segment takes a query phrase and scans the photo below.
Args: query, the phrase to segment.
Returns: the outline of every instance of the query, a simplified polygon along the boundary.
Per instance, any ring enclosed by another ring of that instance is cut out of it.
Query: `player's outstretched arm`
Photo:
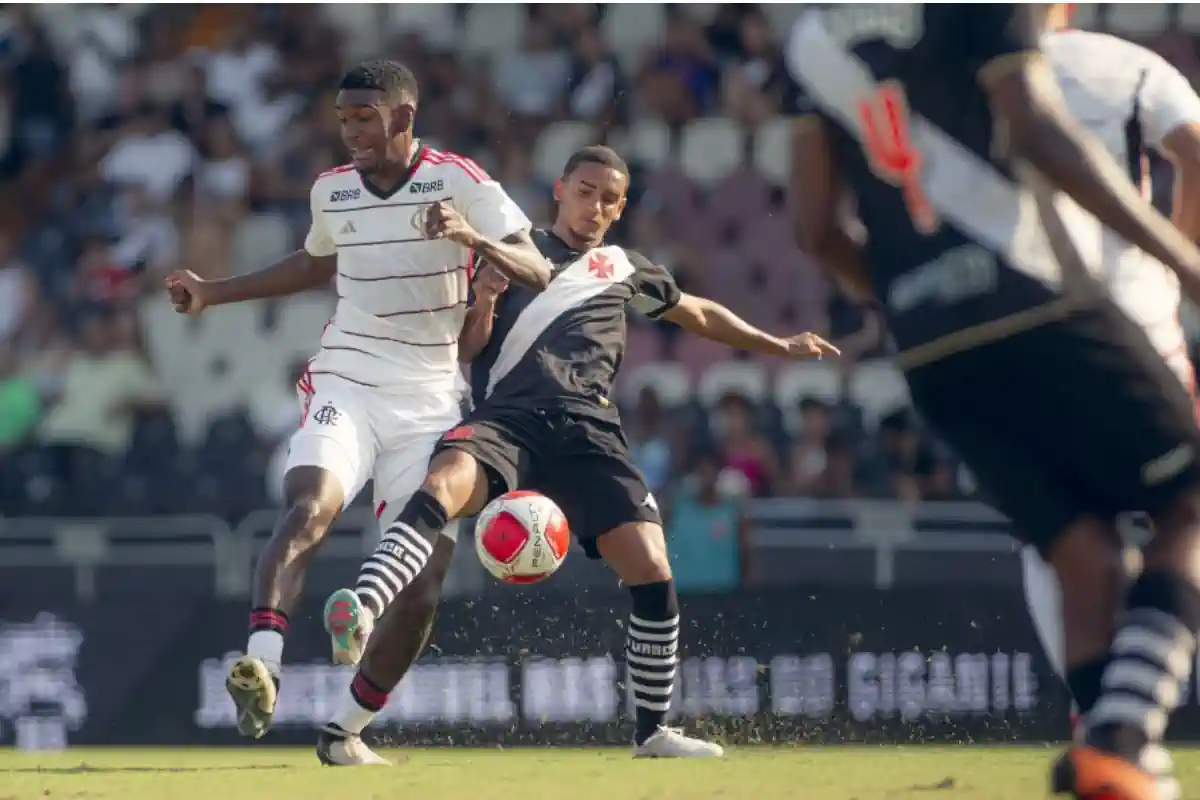
[[[1050,67],[1036,52],[998,57],[983,65],[978,76],[1006,133],[1010,155],[1027,163],[1119,235],[1165,264],[1179,276],[1183,290],[1192,300],[1200,300],[1200,251],[1143,198],[1105,148],[1070,118]]]
[[[166,285],[172,302],[179,313],[195,314],[207,307],[250,300],[284,296],[328,285],[336,272],[336,255],[315,256],[304,250],[299,250],[273,265],[254,273],[215,281],[204,280],[190,271],[177,271],[167,276]]]
[[[825,355],[838,355],[840,350],[814,334],[806,333],[787,338],[776,337],[753,326],[719,303],[698,296],[682,293],[677,303],[662,313],[659,318],[671,321],[687,331],[736,349],[768,355],[798,359],[819,358]]]

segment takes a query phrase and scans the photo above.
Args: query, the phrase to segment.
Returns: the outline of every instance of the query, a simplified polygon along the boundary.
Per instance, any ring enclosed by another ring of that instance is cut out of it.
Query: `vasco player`
[[[438,437],[461,419],[462,383],[457,357],[461,332],[468,350],[480,327],[477,313],[468,319],[467,298],[473,256],[469,248],[452,239],[425,239],[420,218],[438,219],[449,210],[472,225],[480,245],[518,253],[500,265],[513,280],[531,282],[549,267],[528,238],[529,221],[503,190],[468,159],[431,149],[412,138],[418,86],[410,71],[396,62],[377,60],[360,64],[344,75],[336,102],[342,137],[353,162],[318,176],[311,191],[312,224],[303,249],[264,271],[220,281],[204,281],[185,271],[168,277],[168,286],[178,311],[195,314],[209,306],[289,294],[326,285],[336,274],[337,310],[322,336],[321,347],[300,384],[305,418],[291,440],[285,480],[285,509],[258,562],[247,654],[233,665],[226,685],[238,708],[238,731],[257,738],[265,733],[273,712],[287,619],[297,601],[307,566],[335,518],[373,476],[381,527],[386,528],[422,481]],[[406,537],[402,531],[388,533],[389,541],[414,561],[423,562],[433,550],[426,539]],[[350,659],[334,642],[334,661]]]
[[[1043,50],[1051,62],[1070,111],[1127,169],[1134,184],[1150,190],[1146,154],[1151,149],[1169,158],[1175,169],[1172,221],[1191,242],[1200,239],[1200,98],[1185,77],[1158,55],[1138,45],[1106,34],[1066,29],[1073,9],[1070,4],[1055,4],[1048,14],[1047,25],[1051,32],[1042,40]],[[1195,377],[1179,317],[1180,285],[1174,273],[1097,224],[1091,232],[1100,237],[1105,273],[1114,299],[1131,318],[1144,328],[1153,345],[1187,389],[1194,393]],[[1041,559],[1037,549],[1028,545],[1022,552],[1026,594],[1035,625],[1057,673],[1065,676],[1060,593],[1054,571]],[[1117,609],[1122,560],[1115,544],[1110,560],[1116,575],[1103,584],[1113,590],[1104,605]]]
[[[665,727],[676,667],[680,615],[658,508],[631,456],[610,392],[625,349],[626,307],[738,349],[801,360],[838,352],[811,333],[780,339],[751,326],[717,303],[680,292],[670,273],[634,251],[604,244],[604,237],[625,206],[630,174],[623,160],[607,147],[588,147],[571,156],[554,191],[560,208],[553,228],[534,232],[533,239],[553,266],[546,289],[538,294],[514,283],[486,309],[494,318],[490,341],[470,366],[475,412],[441,440],[427,478],[398,518],[431,543],[435,555],[421,572],[383,544],[364,565],[355,591],[343,590],[333,597],[363,627],[378,619],[358,671],[331,722],[321,733],[317,754],[325,764],[359,764],[377,761],[359,737],[424,647],[454,544],[440,533],[449,520],[478,512],[490,498],[519,487],[540,490],[559,503],[589,558],[605,558],[632,594],[626,653],[636,712],[634,755],[642,757],[707,757],[723,755],[720,747]],[[479,237],[465,217],[452,214],[430,230],[471,248]],[[484,260],[510,273],[506,254],[488,252]]]
[[[1072,748],[1055,766],[1054,789],[1079,798],[1149,800],[1159,795],[1150,767],[1191,666],[1200,619],[1200,442],[1190,398],[1139,327],[1119,310],[1101,281],[1099,242],[1073,241],[1067,232],[1092,222],[1085,210],[1172,271],[1189,297],[1200,298],[1200,252],[1145,201],[1105,149],[1068,118],[1051,69],[1038,51],[1046,6],[1005,4],[832,5],[800,16],[785,55],[811,111],[796,122],[792,168],[799,234],[806,249],[863,298],[876,297],[884,308],[915,403],[970,466],[989,498],[1011,518],[1019,535],[1049,558],[1063,586],[1070,688],[1085,709],[1086,743]],[[1130,590],[1115,637],[1113,609],[1103,607],[1116,514],[1142,508],[1152,517],[1156,534],[1143,553],[1144,569]],[[852,191],[866,238],[858,238],[842,224],[843,191]]]

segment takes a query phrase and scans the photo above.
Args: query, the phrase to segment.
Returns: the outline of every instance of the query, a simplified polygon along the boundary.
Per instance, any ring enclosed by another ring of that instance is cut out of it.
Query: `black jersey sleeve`
[[[636,251],[627,250],[626,254],[634,269],[631,281],[635,293],[629,300],[630,307],[642,314],[653,319],[657,319],[680,302],[681,292],[673,276],[665,267],[653,263]]]
[[[966,33],[965,41],[967,66],[975,73],[999,59],[1038,51],[1044,11],[1039,4],[1023,4],[972,3],[957,5],[962,24],[960,30]]]
[[[470,258],[470,263],[467,268],[469,276],[468,293],[468,306],[473,306],[476,298],[474,286],[475,280],[485,263],[481,256],[472,252]]]

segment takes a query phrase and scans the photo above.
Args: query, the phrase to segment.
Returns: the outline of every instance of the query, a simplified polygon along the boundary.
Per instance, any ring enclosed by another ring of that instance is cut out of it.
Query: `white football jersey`
[[[1165,137],[1180,126],[1200,122],[1200,101],[1187,79],[1157,53],[1117,37],[1088,31],[1066,30],[1048,34],[1043,40],[1043,50],[1050,60],[1069,109],[1079,122],[1101,140],[1120,164],[1127,165],[1130,176],[1148,195],[1149,184],[1144,156],[1146,149],[1159,149]],[[1176,351],[1185,345],[1179,315],[1181,296],[1177,278],[1162,264],[1104,228],[1095,232],[1103,238],[1104,265],[1113,296],[1127,314],[1146,329],[1154,345],[1164,354]]]
[[[349,164],[318,175],[311,193],[312,223],[304,247],[313,256],[337,255],[337,308],[321,339],[321,349],[311,363],[310,374],[330,376],[357,385],[400,392],[449,391],[462,386],[457,358],[459,334],[465,318],[474,253],[447,240],[425,241],[420,230],[424,212],[433,202],[448,200],[483,237],[497,240],[531,227],[528,218],[499,185],[469,158],[422,146],[407,178],[389,193],[379,193]]]

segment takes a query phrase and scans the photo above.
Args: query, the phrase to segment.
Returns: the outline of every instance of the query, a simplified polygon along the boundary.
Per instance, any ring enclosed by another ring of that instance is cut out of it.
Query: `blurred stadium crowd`
[[[273,461],[300,413],[289,383],[316,343],[332,298],[314,295],[246,309],[222,308],[194,322],[175,316],[157,291],[164,271],[183,266],[211,278],[258,269],[299,245],[307,226],[310,179],[343,156],[331,102],[342,71],[354,59],[383,53],[409,63],[422,83],[419,135],[482,163],[539,224],[551,220],[551,186],[567,154],[581,144],[605,140],[635,165],[633,211],[624,217],[618,240],[673,268],[684,289],[710,295],[772,331],[816,330],[843,348],[842,361],[790,368],[750,360],[662,325],[633,324],[623,386],[628,431],[654,490],[665,492],[685,478],[759,496],[954,498],[970,494],[970,480],[906,408],[902,384],[886,362],[887,339],[879,319],[836,294],[793,244],[786,224],[787,98],[779,41],[797,5],[561,5],[345,4],[295,5],[7,5],[0,20],[0,513],[63,516],[199,512],[234,516],[272,504]],[[1200,77],[1194,30],[1200,31],[1200,11],[1192,4],[1081,5],[1082,21],[1152,44],[1190,76]]]

